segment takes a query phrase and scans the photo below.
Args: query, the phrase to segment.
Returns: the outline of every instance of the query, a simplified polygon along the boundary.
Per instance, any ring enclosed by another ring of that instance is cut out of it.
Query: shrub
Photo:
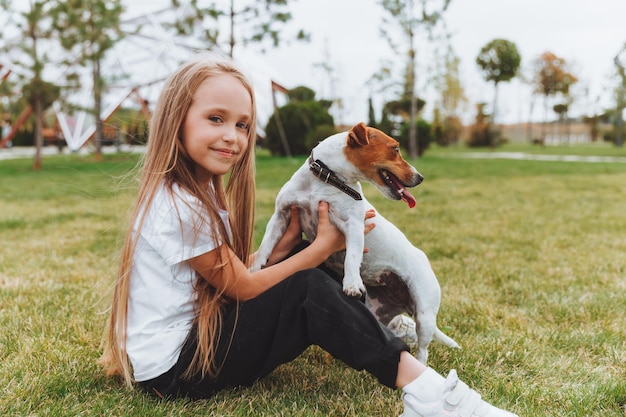
[[[286,156],[287,153],[282,141],[278,123],[281,122],[291,155],[305,155],[309,153],[311,149],[311,144],[314,140],[313,135],[316,129],[320,129],[334,126],[334,122],[333,118],[322,104],[316,101],[294,101],[276,110],[269,120],[265,130],[266,132],[265,145],[270,151],[272,155]]]
[[[437,144],[441,146],[446,146],[458,143],[460,138],[463,127],[462,123],[459,117],[455,116],[449,116],[444,119],[442,123],[438,125],[434,132],[434,139]]]
[[[312,149],[322,140],[336,133],[338,133],[336,128],[331,125],[320,125],[313,130],[309,132],[305,139],[305,143],[308,149]]]
[[[498,143],[499,134],[494,131],[492,121],[490,115],[487,115],[484,110],[485,104],[480,102],[477,106],[477,113],[475,122],[470,129],[470,133],[467,144],[471,147],[479,147],[496,146]]]
[[[422,156],[429,146],[433,139],[432,127],[430,123],[422,119],[417,121],[417,128],[418,156]],[[404,122],[400,129],[400,133],[396,139],[404,149],[408,149],[409,141],[409,122]]]

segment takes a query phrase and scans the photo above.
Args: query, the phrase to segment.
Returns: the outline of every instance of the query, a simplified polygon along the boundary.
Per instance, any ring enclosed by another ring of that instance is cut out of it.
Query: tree
[[[208,43],[207,49],[228,45],[229,56],[233,58],[235,48],[237,44],[262,43],[269,40],[274,48],[279,45],[284,34],[279,28],[290,20],[293,16],[287,11],[288,0],[277,0],[245,1],[243,6],[233,0],[230,1],[228,6],[221,6],[216,3],[208,5],[200,5],[198,0],[190,0],[192,11],[174,23],[174,27],[179,35],[194,35]],[[220,24],[223,20],[227,20],[228,34],[225,42],[219,28],[225,26]],[[295,40],[308,40],[308,35],[301,30],[295,35]],[[171,0],[173,6],[177,8],[181,7],[181,0]]]
[[[616,110],[615,145],[619,147],[623,146],[623,118],[622,114],[625,107],[626,109],[626,69],[623,61],[624,57],[623,56],[626,52],[626,43],[614,59],[614,63],[616,67],[620,82],[616,94]]]
[[[443,48],[444,53],[436,61],[440,67],[437,72],[434,81],[437,91],[441,95],[434,111],[433,124],[433,134],[434,138],[439,145],[446,146],[450,144],[457,143],[460,137],[462,129],[462,123],[458,115],[460,107],[464,106],[467,102],[463,86],[460,79],[460,59],[449,45],[448,48]]]
[[[559,137],[562,133],[561,129],[561,125],[565,125],[566,129],[566,137],[569,142],[569,123],[567,123],[567,115],[569,108],[569,103],[558,103],[553,106],[553,111],[557,114],[558,118],[558,122],[557,126]]]
[[[17,72],[24,97],[30,105],[35,115],[35,154],[33,164],[33,169],[37,170],[41,169],[41,149],[43,145],[43,113],[58,93],[54,85],[44,80],[43,75],[44,66],[49,60],[48,52],[51,48],[46,48],[42,51],[41,42],[52,38],[53,30],[50,12],[57,2],[48,0],[31,0],[26,8],[22,7],[18,10],[13,1],[3,0],[0,4],[0,9],[12,17],[8,21],[14,24],[8,31],[6,27],[1,31],[5,39],[4,45],[2,48],[5,52],[20,56],[20,60],[14,60],[13,64],[19,68]],[[9,38],[6,34],[14,33],[15,37]]]
[[[435,83],[440,94],[441,106],[444,117],[451,117],[458,116],[459,107],[463,106],[467,101],[464,89],[460,79],[460,59],[451,48],[447,48],[446,52],[442,59],[442,67],[435,79]]]
[[[544,123],[543,140],[545,140],[545,129],[547,122],[549,105],[548,104],[549,98],[558,94],[562,96],[568,104],[571,103],[570,87],[578,81],[577,77],[570,72],[567,62],[563,59],[550,52],[545,52],[534,60],[533,65],[535,76],[535,91],[544,96],[545,121]]]
[[[492,136],[494,131],[490,127],[492,122],[489,117],[484,111],[485,103],[478,103],[476,106],[476,115],[475,122],[470,129],[470,135],[467,144],[471,147],[479,147],[490,146],[494,140]]]
[[[433,130],[432,125],[423,119],[420,119],[413,123],[414,128],[417,132],[418,146],[418,153],[417,157],[421,157],[429,147],[433,139]],[[410,120],[408,120],[400,125],[399,133],[396,138],[401,145],[401,146],[405,147],[409,138],[409,132],[411,129]]]
[[[379,126],[377,121],[372,98],[371,95],[368,99],[368,126],[375,127]]]
[[[51,11],[54,18],[54,27],[58,32],[61,44],[71,55],[71,60],[64,63],[71,68],[77,63],[82,66],[91,65],[93,88],[94,115],[96,128],[95,141],[96,150],[95,155],[98,160],[101,156],[101,147],[103,135],[103,122],[101,118],[102,94],[105,87],[105,83],[101,74],[101,64],[106,54],[123,36],[120,26],[121,15],[123,11],[122,0],[67,0],[59,2]],[[76,75],[72,71],[68,75],[68,80],[77,80]]]
[[[321,93],[326,98],[331,101],[332,112],[333,116],[337,123],[341,124],[343,117],[344,104],[342,99],[338,95],[338,89],[337,84],[339,80],[337,76],[333,61],[334,61],[329,50],[328,40],[325,39],[323,55],[321,61],[314,63],[314,67],[318,68],[323,72],[326,79],[325,87],[322,88]]]
[[[410,100],[408,151],[411,158],[418,158],[417,120],[418,108],[416,90],[416,80],[417,32],[423,28],[430,31],[442,20],[442,15],[447,8],[451,0],[379,0],[379,3],[387,13],[383,18],[381,33],[396,54],[402,55],[401,50],[406,50],[407,63],[406,68],[406,84],[402,99]],[[399,47],[396,42],[394,34],[390,32],[387,28],[397,28],[404,48]],[[428,11],[431,3],[438,3],[434,11]]]
[[[482,72],[486,82],[494,82],[494,95],[492,121],[497,124],[496,114],[497,116],[498,86],[500,82],[507,82],[516,76],[520,66],[521,58],[515,43],[504,39],[494,39],[483,47],[476,59],[476,63]]]
[[[307,87],[297,87],[287,92],[290,100],[286,105],[276,109],[270,118],[266,127],[266,145],[272,154],[284,156],[308,154],[317,142],[330,134],[334,132],[334,121],[328,110],[330,102],[315,100],[315,92]],[[289,141],[286,147],[283,141],[283,132]],[[282,133],[280,128],[285,129]]]

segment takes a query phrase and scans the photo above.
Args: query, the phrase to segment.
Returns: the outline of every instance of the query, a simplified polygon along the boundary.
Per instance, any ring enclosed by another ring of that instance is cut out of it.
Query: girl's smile
[[[231,158],[238,154],[235,151],[227,149],[214,149],[215,152],[219,154],[223,157],[226,158]]]

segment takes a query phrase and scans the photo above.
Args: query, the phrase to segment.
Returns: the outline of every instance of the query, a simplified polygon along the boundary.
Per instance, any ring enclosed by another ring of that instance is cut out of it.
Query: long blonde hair
[[[147,149],[144,159],[139,191],[123,246],[108,325],[105,335],[103,354],[100,361],[108,375],[120,375],[128,386],[133,384],[132,369],[126,350],[126,334],[131,270],[138,237],[133,231],[134,224],[140,230],[144,221],[145,210],[151,203],[160,184],[164,182],[169,189],[175,183],[199,199],[207,211],[210,224],[198,224],[197,227],[210,227],[217,241],[228,242],[234,252],[246,264],[251,251],[255,204],[254,147],[256,120],[256,106],[253,87],[244,74],[228,61],[211,57],[201,56],[196,59],[180,66],[166,81],[151,119]],[[238,79],[249,92],[252,102],[252,117],[249,124],[248,145],[244,154],[231,170],[226,187],[222,175],[214,175],[210,182],[215,195],[209,195],[206,188],[196,181],[193,163],[184,147],[180,136],[185,118],[196,90],[206,79],[227,73]],[[220,308],[224,300],[223,294],[209,285],[207,281],[198,277],[193,288],[196,295],[194,324],[198,327],[198,347],[186,375],[198,373],[213,375],[217,368],[214,359],[221,321]],[[219,216],[219,208],[226,208],[229,212],[232,234],[231,241]],[[225,260],[221,260],[215,267],[215,273],[221,273]]]

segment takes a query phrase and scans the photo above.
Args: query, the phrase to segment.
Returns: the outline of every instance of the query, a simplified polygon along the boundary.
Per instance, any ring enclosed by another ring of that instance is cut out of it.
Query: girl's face
[[[223,74],[208,79],[202,83],[195,93],[190,107],[184,120],[182,142],[189,155],[196,165],[196,173],[198,181],[207,184],[211,176],[226,174],[241,157],[249,146],[248,139],[249,124],[252,119],[252,100],[249,93],[241,82],[233,76],[228,74]]]

